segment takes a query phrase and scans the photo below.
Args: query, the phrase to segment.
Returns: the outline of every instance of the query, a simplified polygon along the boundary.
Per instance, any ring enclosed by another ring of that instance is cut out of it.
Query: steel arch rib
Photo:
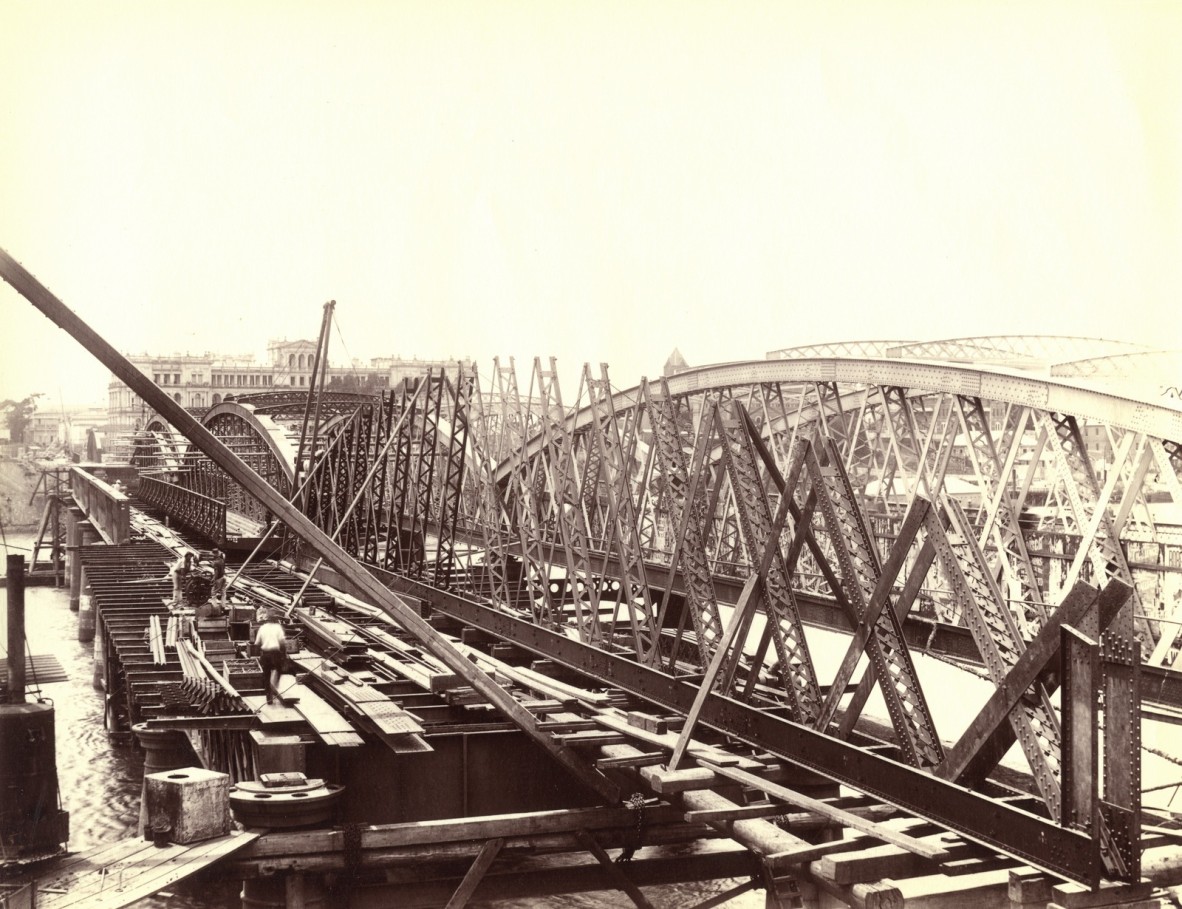
[[[276,423],[269,415],[256,413],[253,405],[236,401],[220,403],[211,408],[202,418],[201,423],[210,428],[218,418],[229,416],[236,417],[246,423],[266,446],[284,473],[289,485],[293,479],[296,454],[295,448],[287,431]]]
[[[669,394],[678,396],[722,388],[769,383],[835,382],[857,385],[892,386],[946,394],[972,396],[991,401],[1080,416],[1117,427],[1138,431],[1163,440],[1182,440],[1182,411],[1155,401],[1104,392],[1063,381],[1052,381],[1013,370],[964,366],[893,359],[848,359],[832,357],[828,358],[742,361],[712,365],[686,371],[668,378]],[[593,416],[587,407],[567,418],[566,432],[576,432],[589,425]],[[625,410],[639,396],[639,386],[615,393],[612,405]],[[542,446],[537,434],[525,442],[524,458],[532,458]],[[505,461],[497,467],[497,480],[504,481],[511,467]]]

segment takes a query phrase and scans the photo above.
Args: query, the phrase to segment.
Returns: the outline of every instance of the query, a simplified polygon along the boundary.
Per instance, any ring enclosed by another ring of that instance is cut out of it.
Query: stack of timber
[[[420,736],[424,729],[407,711],[403,710],[388,697],[364,682],[356,675],[346,671],[332,661],[308,652],[301,652],[290,657],[291,661],[319,683],[318,690],[340,707],[346,708],[362,719],[389,748],[396,753],[420,752],[433,750]]]

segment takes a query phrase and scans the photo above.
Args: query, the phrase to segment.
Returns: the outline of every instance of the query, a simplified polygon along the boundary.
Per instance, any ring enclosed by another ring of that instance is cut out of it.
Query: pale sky
[[[264,353],[268,337],[315,337],[324,300],[338,300],[333,360],[380,355],[516,357],[523,372],[535,355],[559,357],[567,396],[581,363],[608,361],[617,386],[657,373],[675,345],[692,365],[762,356],[769,349],[841,339],[1041,333],[1100,336],[1182,348],[1182,3],[820,3],[298,2],[0,2],[0,244],[121,351]],[[0,283],[0,399],[41,391],[68,401],[105,400],[106,372],[4,283]]]

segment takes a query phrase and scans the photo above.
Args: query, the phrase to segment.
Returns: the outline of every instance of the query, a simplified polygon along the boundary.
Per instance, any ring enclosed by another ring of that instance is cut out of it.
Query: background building
[[[316,343],[309,340],[271,340],[267,346],[267,360],[259,362],[253,354],[224,354],[180,355],[126,354],[130,361],[182,406],[196,413],[201,413],[228,397],[291,388],[311,387]],[[454,370],[458,362],[470,369],[472,361],[402,359],[395,357],[372,358],[368,363],[354,359],[349,365],[334,365],[330,355],[326,370],[329,387],[375,389],[394,387],[406,378],[421,375],[429,368]],[[107,431],[115,433],[132,431],[143,426],[154,411],[113,374],[108,385]]]

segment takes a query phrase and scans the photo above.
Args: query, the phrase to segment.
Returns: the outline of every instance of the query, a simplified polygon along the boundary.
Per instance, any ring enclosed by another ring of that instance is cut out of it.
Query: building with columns
[[[196,413],[201,413],[228,397],[271,391],[307,388],[313,384],[316,341],[302,340],[269,340],[266,361],[260,361],[252,354],[222,354],[207,352],[200,355],[182,355],[126,354],[130,362],[182,406]],[[429,368],[454,370],[459,362],[471,369],[472,360],[421,360],[416,358],[380,357],[371,359],[368,363],[356,359],[348,364],[334,364],[331,355],[325,369],[328,386],[361,387],[376,389],[395,387],[406,378],[422,375]],[[152,409],[113,374],[108,385],[108,432],[130,432],[142,427],[153,413]]]

